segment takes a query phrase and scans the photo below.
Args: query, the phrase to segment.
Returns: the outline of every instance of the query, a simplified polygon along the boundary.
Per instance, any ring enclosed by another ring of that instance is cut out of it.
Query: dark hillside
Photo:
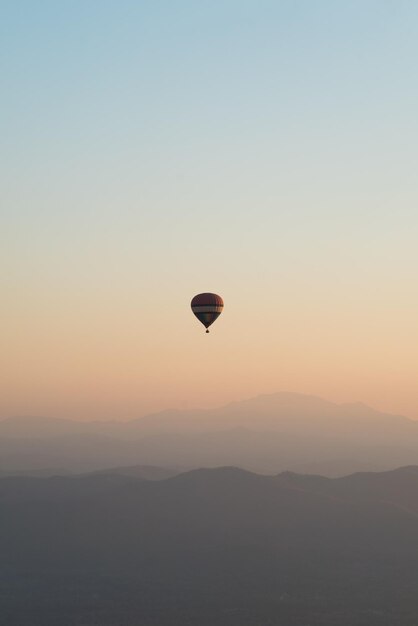
[[[0,479],[0,513],[2,521],[0,540],[2,589],[0,608],[8,626],[43,625],[157,626],[193,624],[205,626],[311,625],[354,626],[416,626],[418,615],[416,584],[418,577],[418,518],[406,510],[376,497],[370,489],[370,475],[334,480],[285,474],[278,477],[260,476],[230,467],[213,470],[197,470],[162,481],[150,482],[119,475],[98,475],[82,477],[28,478],[17,477]],[[418,492],[418,472],[406,470],[377,475],[390,491],[393,480],[409,485],[413,475]],[[352,489],[347,497],[347,482],[363,483],[367,484],[357,498]]]

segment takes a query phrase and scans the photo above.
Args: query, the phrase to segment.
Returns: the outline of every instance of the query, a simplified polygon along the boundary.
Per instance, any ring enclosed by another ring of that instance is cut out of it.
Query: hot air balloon
[[[224,304],[222,298],[218,295],[211,293],[201,293],[194,297],[191,302],[191,307],[194,314],[198,319],[206,328],[206,333],[209,333],[208,327],[218,318],[222,311]]]

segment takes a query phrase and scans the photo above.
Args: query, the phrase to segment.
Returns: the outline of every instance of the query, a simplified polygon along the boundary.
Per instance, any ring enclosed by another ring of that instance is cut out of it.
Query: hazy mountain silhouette
[[[222,431],[237,428],[247,428],[253,430],[293,430],[297,432],[301,427],[316,431],[320,426],[331,435],[344,429],[351,433],[354,429],[367,426],[375,429],[378,425],[399,433],[409,428],[418,434],[417,423],[405,417],[380,412],[362,403],[338,404],[313,396],[287,392],[281,392],[275,394],[261,395],[251,399],[232,403],[224,407],[210,410],[164,411],[129,421],[100,421],[84,422],[62,419],[25,416],[18,416],[0,421],[0,436],[17,437],[55,437],[70,434],[77,435],[87,433],[131,438],[135,434],[142,436],[146,434]]]
[[[358,473],[336,479],[331,479],[320,476],[310,475],[300,475],[288,472],[281,474],[277,477],[280,483],[288,486],[299,487],[329,496],[342,498],[347,501],[365,501],[380,502],[399,507],[418,516],[418,466],[409,466],[386,472]]]
[[[418,467],[411,467],[381,474],[360,474],[336,480],[285,473],[275,476],[263,476],[232,468],[193,471],[160,481],[149,481],[110,473],[76,477],[30,478],[17,477],[0,479],[0,512],[1,516],[0,551],[2,556],[0,610],[7,626],[97,624],[104,626],[160,626],[194,624],[205,626],[309,625],[324,626],[415,626],[418,621],[416,586],[418,571]]]
[[[25,470],[29,471],[61,467],[64,472],[90,471],[121,465],[152,465],[162,467],[188,467],[232,465],[259,472],[272,473],[287,470],[322,473],[329,476],[336,476],[360,470],[386,470],[402,465],[418,463],[418,423],[403,417],[379,412],[363,404],[337,404],[314,397],[291,393],[279,393],[234,403],[219,409],[200,411],[166,411],[127,422],[78,422],[69,420],[34,418],[10,418],[0,422],[0,470],[7,471]]]
[[[146,480],[164,480],[168,478],[173,477],[187,470],[184,468],[173,468],[142,465],[135,465],[133,466],[124,466],[113,468],[109,468],[93,471],[90,475],[100,476],[107,475],[117,475],[129,477],[133,477],[137,479]]]
[[[179,474],[187,470],[187,468],[162,467],[143,465],[112,467],[80,474],[84,476],[93,475],[119,475],[128,477],[132,477],[143,480],[163,480]],[[45,478],[67,475],[79,476],[79,473],[65,471],[61,468],[51,468],[53,467],[35,470],[18,470],[0,471],[0,478],[7,477],[17,477],[22,476],[26,477]]]

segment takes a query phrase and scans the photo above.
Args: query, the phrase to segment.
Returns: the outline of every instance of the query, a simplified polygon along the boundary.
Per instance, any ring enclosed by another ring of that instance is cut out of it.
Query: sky
[[[2,297],[0,339],[0,416],[39,415],[84,419],[129,419],[167,408],[211,407],[264,393],[287,391],[313,394],[339,402],[363,401],[383,410],[418,418],[417,368],[418,364],[418,80],[418,4],[412,0],[213,0],[209,2],[186,0],[76,0],[65,2],[0,2],[0,82],[1,98],[0,273]],[[195,294],[208,291],[221,294],[226,308],[208,336],[190,311],[190,300]]]

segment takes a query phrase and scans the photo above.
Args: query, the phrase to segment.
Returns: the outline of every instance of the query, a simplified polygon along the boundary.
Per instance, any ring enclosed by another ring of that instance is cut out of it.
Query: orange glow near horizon
[[[67,298],[62,302],[52,294],[35,316],[23,308],[10,316],[8,338],[1,376],[1,417],[19,414],[37,414],[80,419],[129,419],[166,408],[202,408],[216,406],[263,393],[287,391],[317,395],[336,402],[363,401],[379,409],[418,418],[416,382],[413,376],[416,340],[415,321],[404,316],[402,328],[386,311],[384,319],[363,299],[358,305],[334,302],[333,311],[325,300],[308,303],[305,291],[296,300],[288,292],[281,302],[261,302],[262,290],[255,291],[255,306],[246,306],[246,294],[234,292],[227,284],[224,290],[226,309],[207,336],[189,309],[190,295],[183,290],[168,296],[169,306],[164,306],[165,294],[156,295],[156,302],[135,297],[127,306],[128,294],[105,308],[102,296],[96,308],[92,295],[84,301],[85,307],[74,306]]]

